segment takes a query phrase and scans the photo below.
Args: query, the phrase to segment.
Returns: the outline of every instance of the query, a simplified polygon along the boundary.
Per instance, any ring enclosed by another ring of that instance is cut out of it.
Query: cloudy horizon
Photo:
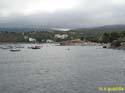
[[[41,27],[60,28],[74,28],[91,27],[107,25],[118,24],[125,24],[125,17],[124,19],[125,13],[125,1],[123,0],[19,0],[10,0],[12,1],[6,0],[0,0],[0,27]]]

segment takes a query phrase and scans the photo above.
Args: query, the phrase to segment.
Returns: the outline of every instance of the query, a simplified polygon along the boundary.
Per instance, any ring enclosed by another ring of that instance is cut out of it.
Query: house
[[[73,43],[79,43],[83,42],[79,39],[75,39],[70,41]]]
[[[29,41],[32,42],[36,42],[36,39],[34,38],[29,38]]]
[[[28,36],[24,36],[24,39],[28,39]]]
[[[54,41],[50,39],[48,39],[47,38],[46,43],[53,43]]]
[[[61,34],[63,35],[57,34],[55,34],[55,38],[63,39],[68,38],[68,35],[66,34]]]
[[[60,45],[80,45],[84,42],[79,39],[73,39],[75,40],[64,41],[60,42]]]

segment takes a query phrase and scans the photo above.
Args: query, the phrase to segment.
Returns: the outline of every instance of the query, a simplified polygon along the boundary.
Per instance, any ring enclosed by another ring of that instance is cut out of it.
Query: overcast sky
[[[0,27],[4,26],[5,27],[41,27],[60,28],[73,28],[90,27],[107,25],[116,24],[125,24],[125,0],[0,0]]]

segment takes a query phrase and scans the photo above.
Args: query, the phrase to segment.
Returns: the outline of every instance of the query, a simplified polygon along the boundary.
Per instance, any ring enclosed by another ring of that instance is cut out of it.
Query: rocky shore
[[[111,43],[110,43],[103,45],[103,48],[114,49],[116,49],[125,50],[125,42],[122,42],[118,40],[115,40]]]

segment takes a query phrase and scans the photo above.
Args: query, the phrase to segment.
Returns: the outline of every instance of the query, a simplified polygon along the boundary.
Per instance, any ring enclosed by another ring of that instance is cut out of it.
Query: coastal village
[[[18,44],[16,43],[23,44],[21,43],[36,44],[40,44],[49,43],[53,44],[57,43],[61,46],[102,46],[102,48],[107,48],[124,49],[125,47],[125,33],[124,31],[114,32],[106,32],[100,33],[100,31],[95,31],[94,34],[91,30],[91,32],[83,31],[74,31],[70,30],[68,31],[39,31],[19,32],[11,32],[3,31],[5,32],[0,32],[0,43],[2,44],[9,43],[13,44],[11,43]],[[35,47],[35,48],[39,48],[40,47]],[[34,50],[34,47],[32,47],[33,48]]]
[[[44,38],[39,41],[38,42],[37,38],[32,38],[34,37],[27,36],[23,33],[22,32],[23,36],[23,38],[26,42],[27,40],[27,43],[58,43],[63,46],[69,45],[73,45],[71,46],[76,45],[101,45],[98,43],[85,40],[83,37],[78,37],[74,38],[65,33],[63,34],[54,34],[54,38],[52,39],[48,38]],[[3,43],[9,43],[8,41],[2,41],[4,42],[0,42]],[[16,43],[15,41],[13,42],[14,41],[11,42],[10,40],[10,44],[11,43]],[[22,42],[18,42],[17,40],[17,43],[21,43]],[[72,32],[71,32],[71,33],[75,34]],[[31,32],[30,34],[32,34]]]

